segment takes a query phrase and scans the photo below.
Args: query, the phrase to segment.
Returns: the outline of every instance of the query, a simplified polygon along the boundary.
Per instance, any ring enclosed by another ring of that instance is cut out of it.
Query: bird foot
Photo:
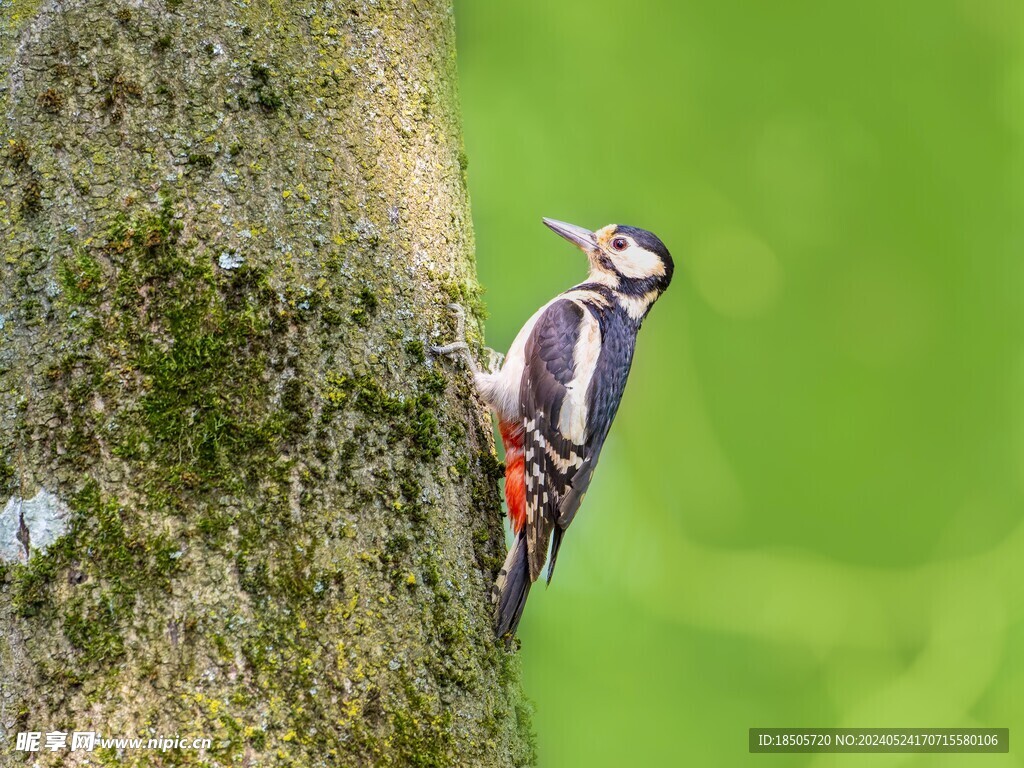
[[[450,344],[441,346],[430,346],[432,354],[453,357],[461,355],[474,375],[479,372],[479,368],[471,352],[465,336],[465,312],[459,304],[453,303],[446,306],[452,310],[456,317],[456,341]]]
[[[495,350],[485,346],[484,350],[488,355],[488,373],[495,373],[500,370],[504,363],[505,355]]]
[[[451,357],[460,356],[464,359],[471,371],[475,374],[481,373],[480,367],[473,355],[466,340],[465,329],[465,311],[458,303],[447,304],[456,316],[456,340],[452,343],[440,346],[430,346],[432,354]],[[485,373],[493,373],[500,369],[504,361],[504,355],[485,346],[484,351],[489,355]]]

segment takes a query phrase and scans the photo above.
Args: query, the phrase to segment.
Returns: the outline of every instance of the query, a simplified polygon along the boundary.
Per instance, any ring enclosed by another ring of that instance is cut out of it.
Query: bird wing
[[[583,456],[584,461],[574,474],[571,491],[563,497],[559,508],[558,523],[563,530],[571,523],[587,490],[595,467],[622,398],[632,361],[636,338],[635,330],[625,326],[620,314],[604,315],[600,327],[600,354],[587,384],[588,388],[584,401],[586,405],[586,426]]]
[[[551,554],[546,578],[550,583],[564,533],[573,520],[586,493],[602,449],[621,400],[630,369],[635,348],[636,331],[625,324],[622,315],[617,313],[599,313],[597,350],[592,371],[579,370],[576,385],[587,387],[580,397],[583,407],[578,413],[586,422],[582,450],[578,453],[583,458],[569,480],[569,487],[559,500],[556,521],[552,537]]]
[[[563,299],[552,303],[536,322],[525,347],[525,364],[520,393],[521,412],[523,416],[526,499],[526,523],[525,530],[531,582],[537,579],[547,558],[548,545],[554,532],[554,555],[567,522],[561,523],[566,499],[577,498],[570,519],[583,495],[573,493],[581,467],[593,465],[596,457],[588,447],[588,390],[602,353],[601,329],[597,319],[578,301]]]

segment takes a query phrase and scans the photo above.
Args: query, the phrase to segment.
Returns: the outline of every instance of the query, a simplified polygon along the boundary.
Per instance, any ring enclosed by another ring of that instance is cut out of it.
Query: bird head
[[[652,296],[651,301],[667,289],[672,277],[674,265],[671,255],[661,240],[651,232],[627,225],[611,224],[595,231],[552,219],[543,218],[545,225],[564,238],[575,244],[587,254],[590,264],[590,281],[607,285],[619,293],[637,297]]]

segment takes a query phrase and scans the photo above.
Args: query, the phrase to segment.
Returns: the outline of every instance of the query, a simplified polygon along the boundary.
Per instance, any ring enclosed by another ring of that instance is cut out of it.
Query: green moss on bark
[[[425,349],[451,336],[450,300],[470,308],[470,334],[478,340],[483,308],[475,278],[452,67],[452,18],[445,2],[335,6],[167,4],[119,9],[96,1],[60,7],[21,2],[0,25],[0,75],[17,70],[18,87],[1,89],[8,141],[0,167],[0,322],[11,341],[0,353],[0,481],[13,491],[47,487],[72,508],[65,537],[24,564],[4,564],[0,579],[0,684],[18,711],[75,728],[210,735],[211,752],[174,753],[167,764],[356,765],[527,765],[533,758],[515,661],[493,637],[488,589],[503,553],[495,464],[488,431],[464,374],[430,359]],[[110,754],[100,760],[141,764],[145,756]]]

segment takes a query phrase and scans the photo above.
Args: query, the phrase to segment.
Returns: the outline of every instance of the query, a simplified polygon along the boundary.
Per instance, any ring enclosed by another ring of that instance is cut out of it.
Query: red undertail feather
[[[524,429],[522,423],[516,423],[501,421],[499,427],[505,450],[505,472],[506,480],[505,491],[509,516],[514,532],[518,534],[524,527],[526,520],[525,478],[524,457]]]

